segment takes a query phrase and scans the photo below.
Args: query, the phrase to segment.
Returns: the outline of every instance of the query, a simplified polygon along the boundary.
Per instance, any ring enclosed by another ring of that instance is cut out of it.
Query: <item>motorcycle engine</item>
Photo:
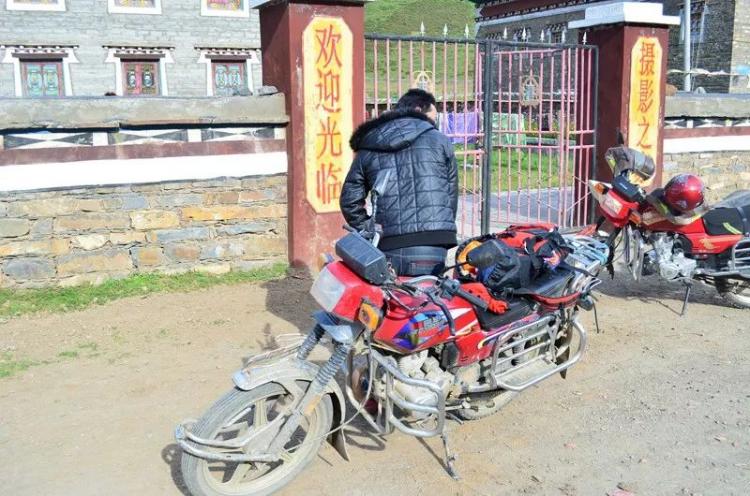
[[[661,277],[667,280],[674,280],[684,278],[692,278],[697,267],[697,263],[694,259],[687,258],[682,250],[679,246],[675,246],[675,239],[665,234],[653,236],[652,240],[653,250],[646,254],[646,260],[644,264],[644,268],[649,267],[651,271],[657,267]]]
[[[455,376],[441,368],[437,359],[429,355],[427,350],[422,352],[400,357],[397,362],[400,370],[412,378],[429,381],[439,386],[447,396],[454,383]],[[437,405],[437,398],[435,394],[425,388],[407,385],[397,380],[394,383],[394,389],[408,401],[419,404],[433,406]],[[415,418],[420,418],[420,413],[414,412]]]

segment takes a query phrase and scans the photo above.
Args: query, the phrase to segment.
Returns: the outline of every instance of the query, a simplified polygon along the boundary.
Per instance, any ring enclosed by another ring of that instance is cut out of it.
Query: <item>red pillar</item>
[[[586,8],[586,19],[569,23],[570,29],[578,29],[580,41],[597,46],[599,51],[597,127],[597,165],[596,178],[609,181],[613,175],[603,156],[607,149],[617,144],[617,130],[622,130],[627,146],[638,149],[653,158],[657,166],[654,185],[660,185],[662,177],[663,136],[669,26],[679,24],[679,17],[662,15],[662,4],[623,2]]]
[[[286,104],[290,122],[287,128],[289,225],[288,230],[290,263],[296,266],[315,267],[322,252],[332,252],[335,241],[342,236],[344,220],[338,208],[338,195],[352,158],[348,141],[355,126],[364,120],[364,1],[285,0],[280,2],[257,2],[260,12],[261,40],[264,84],[274,86],[286,95]]]

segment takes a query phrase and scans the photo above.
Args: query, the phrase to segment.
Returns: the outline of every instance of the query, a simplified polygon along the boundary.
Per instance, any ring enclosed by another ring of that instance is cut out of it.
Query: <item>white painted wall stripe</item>
[[[711,136],[709,137],[673,138],[664,140],[664,153],[685,153],[723,151],[750,151],[750,136]]]
[[[74,162],[0,166],[0,191],[20,191],[57,188],[106,185],[156,183],[168,181],[201,180],[225,177],[241,177],[287,173],[287,154],[283,152],[203,156],[172,157],[122,160],[97,160]]]

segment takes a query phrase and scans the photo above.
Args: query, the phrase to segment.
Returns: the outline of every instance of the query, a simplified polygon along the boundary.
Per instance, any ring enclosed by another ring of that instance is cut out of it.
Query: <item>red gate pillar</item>
[[[629,147],[638,149],[653,159],[657,166],[655,185],[661,184],[662,172],[663,133],[668,42],[668,31],[670,26],[679,24],[679,17],[663,15],[663,5],[658,3],[622,2],[586,8],[585,19],[569,22],[569,29],[579,29],[581,41],[597,46],[599,50],[597,128],[597,163],[596,178],[604,180],[610,180],[613,174],[603,158],[607,149],[617,144],[617,129],[621,130]]]
[[[264,84],[275,86],[286,95],[287,110],[290,120],[287,130],[288,162],[288,218],[289,260],[292,265],[314,268],[322,252],[331,252],[335,240],[341,237],[344,221],[338,206],[340,190],[351,163],[352,155],[348,142],[355,125],[364,121],[364,0],[302,0],[256,1],[250,4],[260,9],[261,40]]]

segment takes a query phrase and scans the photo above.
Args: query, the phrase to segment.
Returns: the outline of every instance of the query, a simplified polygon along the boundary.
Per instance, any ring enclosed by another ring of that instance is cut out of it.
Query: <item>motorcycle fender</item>
[[[236,372],[233,377],[234,386],[244,391],[248,391],[268,383],[276,382],[289,390],[286,384],[299,380],[312,382],[318,371],[319,367],[309,362],[300,360],[294,357],[288,357],[268,364],[249,367]],[[344,459],[349,461],[345,436],[341,427],[346,415],[346,408],[345,397],[338,383],[334,380],[329,383],[324,392],[331,396],[334,411],[332,425],[333,433],[329,435],[328,440]]]

